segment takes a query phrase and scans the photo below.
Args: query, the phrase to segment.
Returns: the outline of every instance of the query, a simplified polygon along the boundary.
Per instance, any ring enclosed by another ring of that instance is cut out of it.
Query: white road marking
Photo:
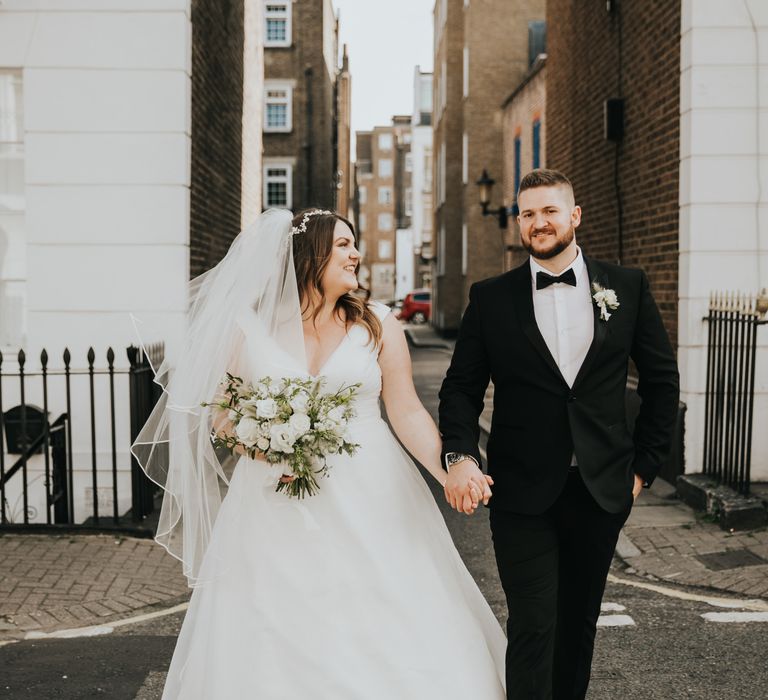
[[[38,640],[43,639],[87,637],[103,635],[112,633],[115,628],[138,623],[184,611],[188,608],[189,603],[185,602],[167,609],[156,611],[114,621],[106,625],[100,625],[58,630],[48,633],[36,631],[27,632],[24,636],[23,640]],[[1,646],[19,640],[0,641]]]
[[[712,622],[730,623],[763,622],[768,622],[768,612],[711,612],[700,615],[705,619]]]
[[[36,631],[27,632],[24,637],[25,640],[38,640],[43,639],[88,637],[109,634],[113,631],[113,627],[104,625],[75,628],[59,630],[47,633]]]
[[[602,602],[601,605],[601,612],[621,612],[626,610],[626,607],[617,603],[607,602]]]
[[[768,601],[749,599],[739,600],[735,598],[722,598],[686,592],[650,583],[629,580],[618,577],[610,573],[607,578],[609,582],[652,591],[665,596],[682,600],[701,602],[718,607],[736,607],[755,612],[768,612]]]
[[[628,615],[613,614],[611,615],[600,615],[596,626],[601,627],[636,626],[632,617]]]

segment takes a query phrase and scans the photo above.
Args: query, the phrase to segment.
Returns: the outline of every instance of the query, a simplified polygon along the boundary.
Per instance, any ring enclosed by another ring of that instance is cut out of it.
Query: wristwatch
[[[446,471],[450,472],[451,466],[468,459],[474,462],[476,466],[480,467],[480,466],[477,460],[474,456],[462,453],[454,452],[448,452],[445,456],[445,461]]]

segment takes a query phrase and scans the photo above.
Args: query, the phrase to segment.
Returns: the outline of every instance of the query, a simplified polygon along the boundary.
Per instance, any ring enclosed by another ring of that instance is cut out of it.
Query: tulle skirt
[[[238,462],[220,512],[201,572],[202,583],[194,590],[167,677],[163,698],[222,700],[256,698],[263,700],[430,700],[503,699],[505,637],[495,617],[458,555],[441,515],[421,475],[379,417],[355,422],[351,438],[362,446],[356,455],[334,457],[329,478],[322,480],[320,494],[298,502],[274,491],[279,470],[243,457]]]

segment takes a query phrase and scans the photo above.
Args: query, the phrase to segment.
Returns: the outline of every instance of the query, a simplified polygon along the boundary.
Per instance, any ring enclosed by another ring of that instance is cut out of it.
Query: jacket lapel
[[[604,288],[610,287],[606,272],[599,263],[585,256],[584,260],[588,275],[590,288],[590,297],[593,314],[594,332],[592,342],[574,381],[574,390],[587,374],[599,353],[608,334],[607,323],[600,318],[600,310],[592,298],[593,291],[592,286],[593,282],[597,282]]]
[[[533,346],[536,352],[556,375],[563,384],[567,384],[540,331],[536,322],[533,304],[531,269],[528,261],[516,269],[516,274],[511,277],[512,287],[512,299],[522,330]]]

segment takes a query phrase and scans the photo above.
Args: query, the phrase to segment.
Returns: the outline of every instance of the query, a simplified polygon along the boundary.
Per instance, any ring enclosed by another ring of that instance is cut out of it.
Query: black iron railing
[[[154,382],[150,358],[133,346],[128,349],[129,368],[115,368],[115,352],[110,347],[106,353],[106,366],[96,367],[96,354],[92,348],[87,352],[87,369],[74,369],[68,348],[62,354],[63,366],[51,369],[47,350],[41,351],[39,368],[28,371],[28,359],[23,349],[17,353],[15,367],[9,372],[4,366],[4,357],[0,352],[0,527],[8,529],[17,526],[81,526],[93,528],[123,527],[129,522],[139,522],[152,512],[155,487],[131,457],[131,507],[128,513],[120,513],[119,468],[118,435],[129,436],[132,442],[157,401],[161,390]],[[90,508],[78,504],[75,497],[75,467],[89,471],[88,480],[92,493]],[[116,384],[123,376],[127,379],[130,425],[119,425],[117,397],[123,392],[116,391]],[[34,471],[33,481],[42,481],[44,514],[30,508],[31,481],[29,471]],[[160,342],[146,349],[156,366],[162,361],[164,346]],[[73,425],[76,421],[74,430],[80,445],[89,444],[89,454],[78,451],[76,466],[73,454]],[[75,396],[73,382],[75,377],[82,377],[87,385],[84,394]],[[100,493],[104,496],[107,489],[113,502],[107,513],[100,506]],[[42,398],[42,407],[31,404],[27,399],[31,393]],[[7,410],[4,405],[11,392],[17,404]],[[20,503],[21,509],[13,507],[8,497],[11,491]],[[53,402],[60,413],[54,420],[49,419]],[[99,425],[109,425],[106,434],[99,434]],[[82,408],[83,401],[88,403],[87,416]],[[98,445],[109,445],[99,453]],[[52,388],[56,398],[51,401]]]
[[[713,293],[710,298],[708,320],[708,338],[704,438],[704,473],[745,495],[750,492],[756,357],[758,327],[768,322],[760,319],[764,312],[762,308],[763,300],[736,293]]]

